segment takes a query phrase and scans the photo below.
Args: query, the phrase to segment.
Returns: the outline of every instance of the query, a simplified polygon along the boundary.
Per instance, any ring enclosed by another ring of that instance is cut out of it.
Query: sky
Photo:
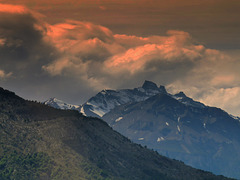
[[[240,0],[234,0],[110,0],[10,0],[0,0],[0,86],[14,92],[24,98],[31,100],[44,101],[52,96],[72,104],[81,104],[102,89],[113,89],[132,88],[141,86],[145,79],[165,86],[170,93],[176,93],[182,90],[187,95],[210,106],[219,107],[234,115],[240,116],[240,20]]]

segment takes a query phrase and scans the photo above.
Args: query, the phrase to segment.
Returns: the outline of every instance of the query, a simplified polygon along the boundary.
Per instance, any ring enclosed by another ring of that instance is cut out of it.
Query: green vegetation
[[[3,180],[7,180],[14,179],[18,180],[37,179],[40,177],[49,177],[51,173],[53,165],[53,162],[49,156],[45,153],[39,153],[27,154],[25,155],[21,153],[15,151],[13,152],[8,152],[0,157],[0,179]]]

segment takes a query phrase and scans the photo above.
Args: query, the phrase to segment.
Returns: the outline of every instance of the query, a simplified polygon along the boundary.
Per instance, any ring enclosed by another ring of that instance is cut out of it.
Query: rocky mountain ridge
[[[188,97],[182,92],[172,95],[168,93],[163,85],[158,86],[153,82],[145,80],[142,86],[137,88],[131,89],[109,90],[103,90],[92,97],[83,104],[81,105],[73,105],[62,101],[55,98],[51,98],[45,101],[44,104],[60,109],[68,109],[77,110],[84,115],[94,117],[101,117],[116,107],[124,104],[138,102],[143,101],[151,97],[160,93],[167,94],[172,97],[184,104],[194,106],[201,107],[205,107],[205,105],[192,99]]]

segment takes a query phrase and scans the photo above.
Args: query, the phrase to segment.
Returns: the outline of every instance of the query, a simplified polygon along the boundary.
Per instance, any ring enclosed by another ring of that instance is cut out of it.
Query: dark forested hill
[[[17,96],[13,93],[0,88],[0,179],[18,179],[16,180],[39,179],[45,180],[52,179],[64,180],[95,179],[158,179],[227,179],[221,176],[216,176],[210,173],[195,169],[185,165],[181,162],[164,157],[153,151],[139,145],[133,143],[125,137],[114,131],[102,120],[95,118],[89,118],[82,115],[78,111],[64,110],[59,110],[39,103],[27,101]]]

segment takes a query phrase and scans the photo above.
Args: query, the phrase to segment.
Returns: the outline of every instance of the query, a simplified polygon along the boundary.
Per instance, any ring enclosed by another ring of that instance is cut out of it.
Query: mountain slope
[[[102,120],[95,118],[88,118],[75,111],[55,109],[51,107],[38,103],[27,101],[4,89],[0,89],[0,153],[0,179],[62,179],[66,180],[83,179],[227,179],[221,176],[216,176],[210,173],[194,169],[178,161],[169,159],[159,155],[155,152],[133,143],[118,133],[114,131]]]
[[[176,95],[172,95],[165,93],[161,93],[140,102],[130,103],[119,106],[103,116],[103,118],[111,127],[129,138],[134,142],[140,143],[156,150],[160,153],[169,157],[181,160],[190,165],[199,168],[232,177],[239,178],[240,160],[240,125],[239,121],[233,118],[228,114],[220,109],[206,106],[187,97],[182,92]]]

